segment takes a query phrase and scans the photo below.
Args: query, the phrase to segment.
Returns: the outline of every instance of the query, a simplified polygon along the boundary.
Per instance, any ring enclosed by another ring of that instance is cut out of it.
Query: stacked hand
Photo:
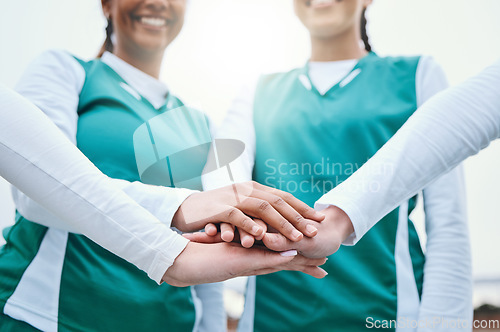
[[[227,243],[203,244],[190,242],[185,249],[176,259],[174,264],[165,273],[163,280],[171,285],[180,287],[204,283],[217,282],[240,276],[248,276],[266,274],[284,270],[301,271],[317,278],[322,278],[328,274],[318,266],[326,263],[326,258],[311,259],[298,255],[296,251],[290,251],[279,253],[257,248],[246,249],[234,243]]]
[[[317,278],[323,278],[327,273],[319,267],[327,261],[325,257],[309,258],[297,254],[296,250],[280,249],[292,243],[297,243],[304,238],[312,238],[318,233],[318,226],[325,216],[311,208],[290,194],[252,182],[249,182],[191,195],[185,200],[173,218],[171,225],[184,232],[192,232],[206,227],[208,233],[185,234],[194,240],[207,236],[206,243],[190,242],[164,275],[164,281],[175,286],[186,286],[202,283],[222,281],[233,277],[265,274],[283,270],[301,271]],[[245,247],[251,247],[255,240],[273,240],[267,233],[268,227],[279,233],[273,251],[263,248],[246,249],[235,243],[231,243],[235,238],[235,229]],[[216,222],[221,231],[215,227]]]
[[[324,219],[324,215],[319,213],[288,193],[252,182],[246,182],[210,191],[193,194],[185,200],[173,218],[172,225],[183,232],[190,232],[202,229],[207,225],[207,231],[212,235],[216,233],[215,223],[220,223],[221,237],[227,242],[232,242],[234,235],[235,226],[243,237],[247,234],[261,240],[266,231],[266,227],[264,223],[252,219],[257,218],[262,220],[292,241],[300,241],[304,235],[311,237],[316,236],[318,222]]]
[[[313,237],[305,237],[297,242],[291,241],[281,234],[272,230],[267,232],[262,238],[262,243],[269,249],[275,251],[297,250],[301,255],[311,258],[317,258],[326,257],[336,252],[339,248],[341,244],[348,236],[354,232],[352,224],[348,216],[340,209],[334,206],[331,206],[320,212],[325,215],[325,220],[315,225],[318,230],[317,235]],[[203,243],[215,243],[224,241],[220,232],[214,233],[211,228],[210,232],[187,234],[185,236],[192,241]],[[240,241],[244,241],[243,236]]]

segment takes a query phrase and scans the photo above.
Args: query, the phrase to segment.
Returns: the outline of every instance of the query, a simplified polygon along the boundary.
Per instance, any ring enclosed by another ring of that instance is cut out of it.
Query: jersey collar
[[[328,90],[325,94],[321,94],[314,85],[311,80],[309,74],[309,61],[306,62],[305,66],[300,69],[298,78],[304,88],[320,96],[325,96],[331,93],[336,90],[344,87],[354,80],[357,77],[361,74],[363,66],[372,59],[377,56],[375,52],[371,51],[368,54],[361,58],[353,68],[337,83]]]

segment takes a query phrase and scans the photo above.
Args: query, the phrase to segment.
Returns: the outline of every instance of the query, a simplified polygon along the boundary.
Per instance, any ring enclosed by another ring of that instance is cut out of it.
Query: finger
[[[319,279],[323,278],[328,274],[325,270],[320,267],[313,266],[290,265],[292,266],[284,266],[276,268],[266,268],[253,271],[248,274],[251,275],[261,275],[273,273],[285,270],[290,271],[295,271],[304,273],[312,276]]]
[[[293,260],[289,263],[290,265],[305,266],[320,266],[326,263],[327,259],[328,258],[308,258],[299,254],[295,256]]]
[[[262,240],[263,244],[269,249],[275,251],[279,251],[281,252],[289,250],[294,249],[295,243],[289,240],[281,234],[277,233],[271,233],[267,232],[264,236]]]
[[[210,223],[205,226],[205,233],[210,236],[214,236],[218,234],[217,226],[215,224],[211,223]]]
[[[278,189],[269,187],[255,182],[254,188],[273,194],[280,197],[305,218],[312,219],[312,220],[320,222],[325,219],[325,215],[315,210],[291,194]]]
[[[293,252],[288,255],[283,255],[279,253],[259,248],[253,248],[247,249],[233,243],[234,244],[226,244],[231,246],[231,255],[232,257],[230,261],[233,266],[233,275],[252,275],[251,272],[258,270],[271,268],[275,269],[279,266],[284,265],[291,262],[298,253]]]
[[[238,229],[239,234],[240,238],[241,245],[246,248],[251,248],[253,245],[255,241],[254,237],[245,231],[241,229]]]
[[[204,232],[198,232],[194,233],[184,233],[183,236],[184,237],[189,240],[193,242],[204,243],[210,244],[211,243],[217,243],[224,242],[221,237],[220,233],[216,234],[218,235],[212,236],[209,235]]]
[[[233,241],[234,237],[234,226],[230,224],[226,223],[221,223],[220,227],[221,229],[220,234],[221,232],[221,237],[225,242],[229,242]]]
[[[227,223],[244,230],[248,233],[253,236],[260,236],[264,231],[259,225],[237,208],[231,207],[224,213],[218,215],[218,219],[222,222]]]
[[[249,272],[248,276],[256,276],[269,274],[277,272],[282,271],[281,269],[271,268],[267,268],[265,269],[255,270],[251,272]]]
[[[305,235],[309,237],[313,237],[317,234],[318,230],[314,224],[317,224],[317,222],[313,220],[306,219],[298,212],[287,202],[281,197],[262,190],[255,190],[252,196],[261,199],[270,203],[275,210],[279,213],[293,225],[298,230]]]
[[[255,236],[255,240],[262,240],[262,239],[267,231],[267,224],[262,221],[263,220],[258,219],[254,219],[255,222],[264,230],[262,234],[260,236],[256,237]]]
[[[312,276],[316,278],[321,279],[327,276],[328,274],[325,270],[320,267],[314,266],[316,267],[308,266],[299,271]]]
[[[282,215],[276,211],[272,205],[267,201],[253,197],[249,197],[240,203],[238,206],[243,212],[247,214],[258,218],[266,222],[292,241],[298,241],[303,238],[303,234],[299,231],[286,219]]]

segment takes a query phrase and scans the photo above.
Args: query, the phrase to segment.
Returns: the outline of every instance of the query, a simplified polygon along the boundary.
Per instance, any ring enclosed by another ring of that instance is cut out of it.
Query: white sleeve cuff
[[[335,206],[339,208],[345,212],[350,219],[354,229],[354,232],[344,240],[342,244],[348,246],[353,246],[368,232],[369,228],[364,220],[363,216],[358,208],[352,204],[348,203],[348,199],[343,199],[340,197],[335,197],[335,195],[327,193],[316,202],[314,206],[315,210],[319,211],[324,209],[330,206]]]
[[[139,182],[130,182],[118,179],[110,179],[118,189],[120,189],[141,206],[147,210],[163,223],[170,227],[173,217],[185,199],[194,193],[197,193],[198,191],[181,188],[171,188],[159,186],[149,185]]]
[[[169,267],[173,265],[176,259],[186,247],[189,242],[187,239],[177,234],[176,233],[175,238],[168,239],[170,240],[165,243],[165,249],[159,251],[155,258],[154,258],[150,267],[147,271],[148,276],[159,284],[163,282],[163,277]]]

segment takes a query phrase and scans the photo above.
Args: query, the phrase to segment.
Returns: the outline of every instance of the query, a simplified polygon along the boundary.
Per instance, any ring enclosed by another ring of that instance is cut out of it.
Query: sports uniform
[[[7,243],[0,257],[0,268],[4,287],[1,300],[4,316],[0,318],[0,322],[11,317],[45,331],[68,330],[118,330],[122,331],[155,330],[187,331],[192,330],[219,330],[223,324],[223,313],[219,284],[180,288],[164,284],[158,285],[137,268],[100,247],[85,237],[66,229],[57,228],[61,223],[20,192],[15,191],[15,204],[24,215],[18,214],[16,224],[6,234]],[[58,126],[101,171],[110,177],[131,181],[140,181],[133,134],[143,124],[162,114],[176,111],[183,103],[170,93],[163,84],[126,63],[110,53],[105,53],[102,58],[88,62],[79,60],[64,52],[52,51],[44,54],[32,64],[18,86],[18,91],[45,112]],[[165,207],[165,202],[149,196],[134,185],[127,182],[124,189],[130,196],[142,198],[141,204],[162,220],[169,222],[179,204]],[[202,150],[198,159],[191,162],[199,164],[200,174],[206,158]],[[187,136],[194,129],[187,125],[176,129]],[[198,112],[197,118],[209,123],[205,116]],[[158,148],[164,142],[156,141],[152,140]],[[107,235],[113,238],[114,232]]]
[[[404,123],[421,103],[446,86],[442,71],[430,58],[408,57],[381,57],[369,52],[363,59],[328,63],[313,63],[287,73],[267,75],[235,102],[218,135],[222,138],[238,138],[246,143],[246,153],[231,166],[237,182],[247,180],[250,176],[258,182],[291,192],[298,198],[311,205],[336,186],[344,181],[371,157]],[[301,331],[305,329],[319,331],[363,331],[374,321],[402,320],[407,323],[430,320],[435,316],[471,320],[471,266],[461,170],[456,170],[425,189],[423,194],[426,213],[426,225],[429,244],[426,261],[414,226],[408,217],[415,205],[415,199],[410,199],[393,211],[354,247],[342,247],[323,267],[330,275],[320,280],[286,271],[250,279],[245,313],[239,329],[262,331]],[[205,178],[206,189],[226,184],[220,173]],[[441,266],[452,255],[461,255],[461,262],[449,270]],[[361,190],[377,190],[376,184],[367,183]],[[459,298],[455,297],[455,287],[463,288]],[[318,205],[319,209],[335,203],[330,201]]]

